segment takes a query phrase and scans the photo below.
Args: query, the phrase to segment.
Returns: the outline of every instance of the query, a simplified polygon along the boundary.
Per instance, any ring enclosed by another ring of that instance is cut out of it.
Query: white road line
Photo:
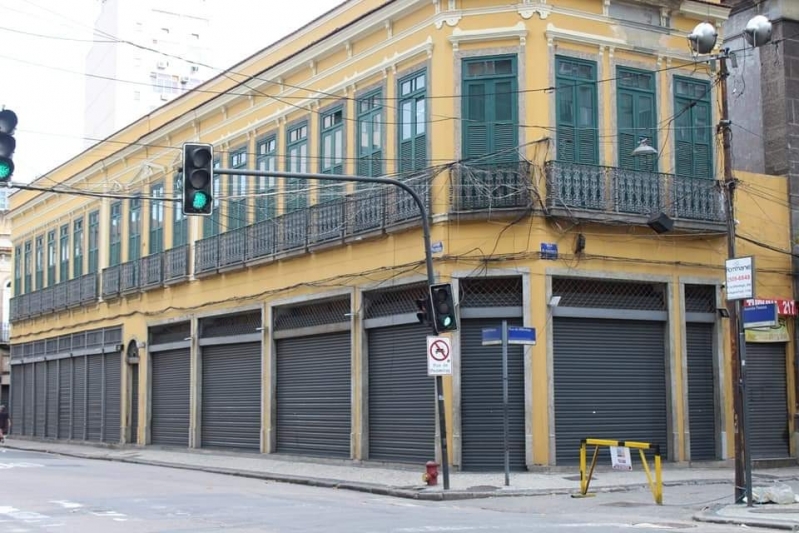
[[[83,505],[79,503],[72,502],[63,500],[55,500],[48,502],[51,503],[56,504],[66,509],[74,509],[83,507]]]

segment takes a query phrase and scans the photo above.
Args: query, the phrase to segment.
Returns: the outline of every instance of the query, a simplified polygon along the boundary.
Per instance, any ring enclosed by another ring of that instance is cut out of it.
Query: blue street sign
[[[514,326],[508,326],[508,344],[525,345],[536,345],[536,332],[535,328]]]
[[[765,327],[774,327],[778,325],[778,312],[776,303],[765,304],[743,307],[743,320],[745,329]]]
[[[489,345],[500,345],[502,342],[502,333],[501,328],[498,327],[494,328],[484,328],[482,331],[482,345],[486,346]]]
[[[442,241],[436,241],[431,244],[431,253],[442,253],[444,249],[444,246]]]
[[[558,247],[556,243],[540,243],[540,258],[547,260],[558,260]]]

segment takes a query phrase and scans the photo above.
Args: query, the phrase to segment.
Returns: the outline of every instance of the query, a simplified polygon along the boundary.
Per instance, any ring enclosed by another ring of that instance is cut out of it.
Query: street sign
[[[778,315],[797,316],[797,303],[794,299],[771,298],[758,298],[756,299],[749,299],[744,301],[744,306],[749,307],[759,305],[776,303],[778,307]]]
[[[536,345],[536,328],[515,326],[508,326],[508,344],[519,345]]]
[[[444,250],[444,245],[442,241],[436,241],[431,244],[431,253],[442,253]]]
[[[501,328],[496,327],[494,328],[482,328],[482,346],[495,345],[502,345],[502,333]]]
[[[427,343],[428,376],[440,376],[452,374],[452,355],[451,342],[448,337],[428,336]]]
[[[559,255],[557,243],[540,243],[540,258],[546,260],[557,260]]]
[[[727,300],[745,300],[754,298],[755,277],[754,258],[750,256],[746,257],[725,260],[726,270],[726,296]]]
[[[778,307],[776,303],[757,305],[744,307],[742,312],[743,316],[744,329],[768,327],[776,327],[778,324]]]

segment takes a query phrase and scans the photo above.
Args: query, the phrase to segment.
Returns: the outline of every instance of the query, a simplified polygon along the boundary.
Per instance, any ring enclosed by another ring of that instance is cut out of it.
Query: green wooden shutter
[[[556,58],[557,75],[556,80],[556,156],[559,161],[594,165],[599,163],[599,137],[597,129],[598,102],[596,86],[596,63],[569,58]]]

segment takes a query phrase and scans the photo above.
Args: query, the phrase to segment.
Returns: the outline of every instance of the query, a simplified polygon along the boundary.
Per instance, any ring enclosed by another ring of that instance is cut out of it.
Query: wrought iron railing
[[[9,312],[10,316],[8,318],[10,322],[45,315],[68,308],[74,308],[97,300],[97,286],[98,274],[89,274],[32,292],[16,296],[10,299]]]
[[[189,255],[190,247],[188,244],[169,249],[164,254],[163,268],[164,270],[164,282],[168,284],[175,283],[188,279],[189,275]]]
[[[103,270],[102,275],[102,297],[105,299],[113,298],[120,294],[120,285],[121,265],[114,265]]]
[[[637,215],[649,216],[658,212],[662,212],[678,220],[688,220],[712,223],[724,223],[721,195],[714,179],[688,177],[656,172],[630,170],[619,168],[550,161],[545,166],[547,190],[547,206],[551,209],[562,209],[573,214],[579,213],[584,217],[587,213]]]
[[[142,258],[140,262],[139,284],[142,289],[146,289],[158,287],[163,283],[163,260],[164,258],[163,253],[154,253]]]
[[[451,185],[451,209],[455,211],[478,211],[502,209],[516,209],[529,207],[531,203],[532,166],[526,161],[483,164],[464,164],[453,167]]]

